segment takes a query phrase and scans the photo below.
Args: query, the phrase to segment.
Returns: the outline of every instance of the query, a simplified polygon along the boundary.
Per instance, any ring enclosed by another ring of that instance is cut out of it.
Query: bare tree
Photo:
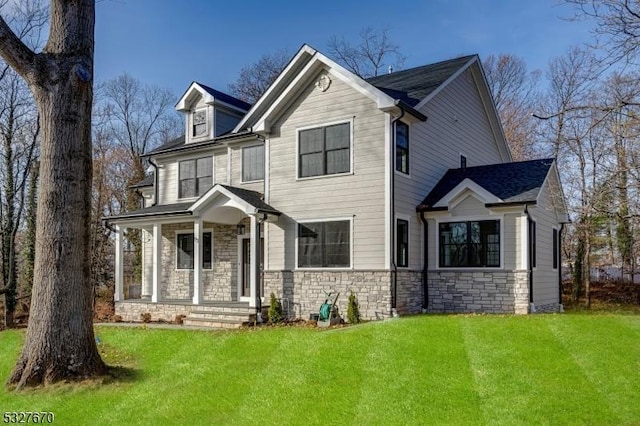
[[[80,379],[104,374],[107,369],[98,352],[93,331],[90,277],[90,231],[92,159],[91,140],[91,118],[93,87],[95,4],[94,0],[51,0],[49,38],[43,50],[37,54],[19,39],[4,19],[0,16],[0,54],[9,65],[24,78],[32,92],[39,111],[42,131],[39,196],[37,218],[37,235],[31,315],[22,352],[7,383],[20,389],[66,379]]]
[[[538,108],[537,103],[539,96],[537,86],[541,75],[540,71],[529,72],[523,59],[512,55],[502,54],[498,56],[490,55],[483,61],[483,65],[503,127],[514,160],[523,160],[532,159],[536,155],[535,148],[538,121],[531,116]]]
[[[329,54],[333,56],[335,60],[360,77],[365,78],[376,76],[390,69],[398,70],[402,68],[406,59],[397,45],[392,42],[387,28],[379,29],[375,29],[371,27],[367,27],[362,29],[359,35],[360,38],[358,44],[353,44],[342,37],[332,36],[329,40],[327,45]]]
[[[93,168],[99,179],[94,179],[94,191],[98,191],[100,197],[106,196],[109,185],[104,179],[105,173],[109,173],[109,164],[104,161],[104,149],[108,147],[120,153],[129,153],[125,163],[127,172],[122,190],[126,197],[126,209],[133,210],[140,207],[140,195],[128,187],[142,180],[145,176],[145,166],[140,156],[157,145],[184,132],[184,125],[173,108],[175,97],[168,89],[147,85],[125,73],[104,83],[97,91],[100,99],[97,103],[98,124],[93,129],[99,143],[94,150],[94,159],[100,170]],[[134,270],[136,277],[141,276],[141,251],[140,230],[130,229],[126,237],[134,246],[136,252]],[[102,249],[106,245],[104,230],[94,229],[94,248]],[[94,209],[94,226],[101,218],[100,211]],[[104,206],[105,202],[111,202],[107,199],[99,199],[98,206]],[[101,260],[94,255],[95,262]]]
[[[0,250],[2,259],[0,288],[5,295],[5,314],[4,319],[6,327],[12,327],[16,303],[17,287],[18,282],[16,237],[22,221],[27,183],[33,161],[37,155],[37,143],[39,130],[37,114],[33,105],[33,100],[23,81],[14,71],[9,69],[0,82],[0,155],[3,167],[0,171],[0,179],[2,186],[0,193],[0,232],[2,239]]]
[[[606,53],[606,62],[611,63],[620,61],[633,62],[637,59],[640,52],[640,2],[633,0],[564,0],[576,8],[576,19],[593,19],[595,23],[593,31],[597,38],[596,48],[603,48]]]
[[[281,50],[270,54],[265,54],[256,62],[246,66],[241,69],[236,81],[228,86],[230,93],[236,97],[248,103],[252,104],[256,102],[274,81],[287,64],[290,58],[289,53],[285,50]]]

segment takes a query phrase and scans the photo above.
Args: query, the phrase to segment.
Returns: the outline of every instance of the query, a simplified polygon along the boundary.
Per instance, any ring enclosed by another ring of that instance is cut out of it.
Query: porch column
[[[124,279],[123,256],[124,256],[123,243],[122,239],[125,229],[120,227],[119,225],[115,225],[115,284],[114,301],[120,301],[124,300],[124,292],[123,283]]]
[[[250,218],[250,298],[249,302],[251,307],[256,307],[257,303],[259,279],[259,251],[260,225],[256,215],[251,215]]]
[[[202,218],[197,218],[194,222],[194,258],[193,281],[194,285],[193,304],[197,305],[201,303],[201,286],[202,264],[202,252],[203,246],[201,242],[202,240]]]
[[[162,246],[162,225],[157,223],[153,225],[152,248],[152,262],[153,266],[152,271],[152,290],[151,301],[156,304],[159,300],[159,293],[161,277],[161,268]]]
[[[147,254],[151,248],[152,240],[152,231],[146,228],[141,229],[141,230],[143,267],[142,274],[142,281],[141,298],[144,300],[151,300],[152,288],[152,264],[149,264]]]

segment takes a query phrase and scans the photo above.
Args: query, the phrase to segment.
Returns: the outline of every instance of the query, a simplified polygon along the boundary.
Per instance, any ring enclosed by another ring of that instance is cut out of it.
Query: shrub
[[[352,324],[356,324],[361,321],[360,317],[359,306],[357,299],[354,293],[352,291],[348,299],[347,316],[348,322]]]
[[[147,323],[151,322],[151,319],[152,317],[150,313],[142,313],[141,315],[141,319],[143,323]]]
[[[270,306],[268,312],[268,318],[270,323],[279,323],[282,319],[282,306],[280,301],[276,297],[274,293],[271,293],[270,298]]]

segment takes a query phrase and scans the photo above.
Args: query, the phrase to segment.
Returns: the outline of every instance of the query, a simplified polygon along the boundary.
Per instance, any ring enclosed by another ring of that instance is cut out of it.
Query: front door
[[[241,266],[240,281],[241,279],[240,288],[240,294],[241,300],[248,300],[250,297],[250,238],[241,238]],[[263,268],[264,258],[264,239],[260,238],[260,272]],[[263,297],[263,285],[262,274],[260,274],[259,281],[259,293],[260,297]]]

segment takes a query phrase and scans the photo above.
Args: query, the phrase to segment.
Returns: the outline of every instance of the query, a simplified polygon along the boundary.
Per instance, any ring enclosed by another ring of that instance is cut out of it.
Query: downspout
[[[558,276],[559,294],[559,298],[560,312],[563,312],[562,303],[563,290],[562,271],[562,234],[564,227],[564,223],[560,223],[560,228],[558,232],[558,248],[557,246],[558,252],[557,254],[558,258]]]
[[[533,262],[533,256],[531,248],[532,246],[531,241],[532,237],[531,232],[531,226],[532,220],[529,212],[528,211],[528,206],[529,205],[525,204],[524,211],[527,217],[527,237],[528,235],[527,244],[528,261],[527,270],[527,275],[529,294],[529,309],[531,309],[531,305],[533,302],[533,270],[532,266]]]
[[[429,303],[428,286],[428,247],[429,243],[428,236],[428,222],[424,215],[424,212],[421,212],[420,217],[424,227],[423,230],[423,269],[422,273],[423,289],[423,312],[427,311]]]
[[[154,198],[153,202],[150,207],[152,207],[156,205],[158,201],[158,167],[156,163],[152,160],[152,157],[148,157],[148,160],[150,164],[154,169]]]
[[[396,140],[395,123],[405,115],[404,109],[400,107],[400,115],[397,117],[391,120],[391,148],[390,189],[390,219],[391,223],[390,230],[390,258],[393,276],[392,283],[392,292],[391,315],[396,318],[397,314],[397,267],[395,259],[395,227],[396,223],[395,218],[395,152]]]

